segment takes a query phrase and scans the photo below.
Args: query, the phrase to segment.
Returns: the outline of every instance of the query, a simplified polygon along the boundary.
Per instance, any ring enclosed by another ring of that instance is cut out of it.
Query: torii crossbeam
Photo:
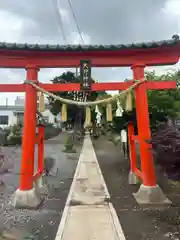
[[[132,81],[124,82],[107,82],[93,83],[92,86],[92,91],[109,91],[124,90],[128,88],[134,84],[134,83],[133,79]],[[55,92],[74,91],[80,91],[80,84],[74,83],[51,84],[50,84],[38,82],[38,86],[49,92]],[[176,81],[158,81],[154,82],[148,82],[144,83],[145,86],[147,90],[159,90],[176,89]],[[0,92],[26,92],[26,84],[0,84]]]

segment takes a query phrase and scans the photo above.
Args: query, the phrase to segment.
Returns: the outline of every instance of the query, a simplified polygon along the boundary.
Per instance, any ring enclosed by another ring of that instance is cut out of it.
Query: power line
[[[75,12],[72,5],[71,0],[68,0],[68,3],[73,16],[77,29],[82,42],[84,45],[84,39],[83,39],[81,31],[79,26]]]
[[[67,42],[66,35],[65,33],[64,26],[61,14],[59,10],[58,1],[59,0],[52,0],[53,6],[54,7],[58,22],[58,25],[60,29],[62,36],[63,39],[66,44]]]
[[[66,35],[65,33],[64,26],[61,14],[59,10],[59,7],[58,0],[52,0],[55,11],[57,17],[58,23],[59,28],[60,26],[60,31],[61,31],[64,42],[67,43]],[[77,20],[76,15],[73,8],[71,1],[72,0],[68,0],[68,3],[72,14],[78,31],[80,37],[83,44],[84,44],[84,40],[82,36],[80,28]],[[76,72],[75,74],[77,78],[78,76],[78,68],[76,68]],[[83,96],[84,99],[87,96]],[[85,93],[82,95],[86,95]]]

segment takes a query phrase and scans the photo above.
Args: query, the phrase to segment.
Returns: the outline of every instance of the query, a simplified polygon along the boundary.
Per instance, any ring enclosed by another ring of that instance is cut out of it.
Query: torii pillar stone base
[[[13,201],[13,206],[16,208],[27,208],[25,209],[32,208],[38,208],[42,201],[43,200],[38,192],[34,187],[33,189],[24,191],[19,189],[16,190],[15,195]]]
[[[146,186],[142,184],[139,189],[138,192],[133,194],[138,204],[151,204],[156,205],[172,204],[172,202],[165,196],[163,192],[159,186],[160,185],[152,186]]]

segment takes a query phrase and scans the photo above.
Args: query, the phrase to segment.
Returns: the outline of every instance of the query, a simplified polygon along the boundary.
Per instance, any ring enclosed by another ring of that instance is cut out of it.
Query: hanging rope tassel
[[[45,106],[44,95],[41,91],[39,94],[39,110],[40,112],[44,112],[45,110]]]
[[[86,107],[86,112],[85,125],[84,123],[85,127],[86,127],[90,125],[91,123],[91,111],[90,107]]]
[[[66,104],[62,104],[61,113],[61,118],[62,122],[66,122],[67,120],[67,105]]]
[[[100,113],[99,108],[97,104],[95,108],[95,113],[99,113],[99,111]]]
[[[107,122],[112,122],[113,117],[112,116],[112,107],[111,103],[108,103],[106,109],[106,118]]]
[[[132,93],[130,92],[128,92],[125,105],[125,110],[128,111],[132,111]]]

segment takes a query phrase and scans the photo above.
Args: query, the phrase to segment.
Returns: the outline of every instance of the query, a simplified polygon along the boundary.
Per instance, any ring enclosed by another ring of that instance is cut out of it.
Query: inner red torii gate
[[[75,46],[71,45],[63,46],[58,45],[18,44],[0,43],[0,68],[25,68],[27,73],[26,78],[32,81],[42,88],[49,92],[66,91],[80,91],[80,84],[73,83],[57,84],[43,84],[38,81],[38,71],[42,68],[54,68],[79,67],[81,59],[90,60],[92,67],[131,67],[133,74],[133,80],[128,82],[119,82],[97,83],[92,84],[92,91],[113,90],[124,90],[134,84],[134,80],[144,80],[144,70],[146,66],[167,65],[178,63],[180,52],[180,42],[177,38],[172,40],[157,42],[126,45],[94,46]],[[33,186],[34,161],[36,126],[37,92],[35,88],[29,84],[25,83],[23,84],[0,84],[0,92],[25,92],[24,129],[24,134],[22,144],[22,158],[21,165],[20,186],[15,195],[15,205],[22,207],[30,206],[35,207],[39,204],[40,200]],[[157,192],[156,180],[153,159],[146,141],[151,137],[149,121],[148,106],[146,90],[176,89],[176,81],[160,81],[158,82],[146,82],[136,87],[135,92],[136,110],[138,130],[138,138],[140,146],[141,168],[141,174],[143,183],[139,191],[135,197],[140,202],[148,202],[152,203],[154,201],[161,202],[160,196],[155,199],[149,199],[149,192],[152,196],[153,188]],[[134,152],[132,140],[133,130],[131,127],[132,136],[129,136],[131,167],[131,173],[135,174],[134,167]],[[144,200],[141,199],[142,192],[145,196]]]

